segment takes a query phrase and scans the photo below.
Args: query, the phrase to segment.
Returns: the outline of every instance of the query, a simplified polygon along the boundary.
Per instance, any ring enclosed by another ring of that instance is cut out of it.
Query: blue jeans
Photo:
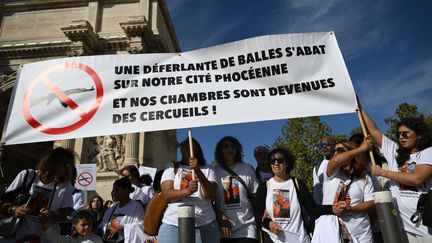
[[[195,239],[196,243],[203,243],[201,242],[210,243],[220,243],[220,237],[219,226],[216,220],[213,221],[206,225],[201,226],[195,228]],[[163,223],[160,227],[157,239],[158,239],[158,242],[165,243],[178,243],[178,227],[176,226]],[[205,240],[203,239],[205,236]],[[201,234],[203,237],[202,239]]]

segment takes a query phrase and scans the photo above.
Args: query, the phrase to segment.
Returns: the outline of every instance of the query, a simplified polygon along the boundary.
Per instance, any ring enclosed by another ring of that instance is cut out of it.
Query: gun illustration
[[[55,99],[59,100],[60,104],[64,107],[66,108],[68,105],[61,100],[59,98],[56,94],[53,93],[46,96],[35,98],[31,100],[31,107],[37,105],[46,101],[46,105],[49,106],[54,99]],[[89,89],[81,88],[72,89],[63,91],[64,94],[69,95],[80,93],[87,92],[95,90],[93,86]]]

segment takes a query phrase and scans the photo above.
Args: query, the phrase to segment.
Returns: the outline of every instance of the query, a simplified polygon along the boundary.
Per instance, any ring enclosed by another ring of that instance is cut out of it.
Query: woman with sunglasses
[[[256,197],[256,217],[264,229],[267,233],[263,235],[264,242],[310,242],[309,231],[313,230],[307,225],[311,222],[304,222],[302,216],[307,216],[302,212],[302,208],[306,210],[309,215],[313,215],[332,214],[332,205],[316,205],[311,194],[304,183],[298,179],[293,180],[290,174],[295,164],[295,157],[289,150],[282,148],[278,148],[271,151],[269,154],[268,160],[274,175],[269,181],[262,183],[258,189]]]
[[[411,218],[417,210],[417,203],[421,193],[427,193],[432,187],[432,136],[431,131],[422,118],[407,118],[400,121],[397,126],[397,132],[398,142],[393,141],[381,133],[372,119],[362,110],[365,122],[371,134],[381,149],[384,156],[388,163],[389,169],[385,170],[377,165],[372,167],[372,173],[376,175],[390,179],[390,188],[393,199],[396,201],[402,219],[403,229],[406,232],[409,242],[432,242],[432,227],[428,227],[422,224],[422,220],[415,220],[411,221]]]
[[[226,243],[257,243],[257,232],[254,215],[253,207],[249,195],[256,192],[258,185],[254,170],[250,165],[243,162],[243,156],[242,147],[239,141],[235,138],[230,136],[226,136],[217,143],[215,151],[215,158],[217,162],[215,166],[215,170],[218,180],[218,189],[216,197],[216,208],[217,216],[222,234],[221,242]]]
[[[185,139],[180,144],[180,148],[182,157],[180,162],[170,162],[162,174],[160,188],[165,197],[168,202],[168,206],[165,211],[159,231],[158,238],[158,242],[165,243],[177,243],[179,238],[178,233],[178,207],[184,204],[195,206],[195,242],[217,243],[220,239],[219,227],[212,205],[212,201],[215,197],[217,186],[215,173],[213,169],[207,165],[200,145],[194,138],[192,141],[194,157],[190,157],[189,140]],[[193,170],[195,174],[195,178],[193,178]]]
[[[367,173],[367,159],[363,154],[372,149],[372,144],[371,140],[368,136],[358,148],[354,143],[345,140],[336,144],[335,149],[335,153],[325,169],[324,177],[323,196],[323,204],[332,204],[340,208],[335,210],[340,219],[340,228],[344,233],[344,239],[349,239],[352,237],[356,239],[360,242],[373,242],[373,238],[368,213],[374,208],[373,189],[373,185],[371,177]]]

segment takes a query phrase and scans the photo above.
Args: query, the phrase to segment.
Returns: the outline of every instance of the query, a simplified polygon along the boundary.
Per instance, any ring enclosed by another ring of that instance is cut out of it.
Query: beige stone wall
[[[21,12],[8,16],[4,16],[3,20],[2,29],[0,33],[0,42],[5,43],[10,43],[14,44],[21,43],[28,43],[28,41],[39,42],[49,41],[50,42],[62,40],[68,40],[60,30],[61,27],[63,27],[74,20],[81,19],[86,19],[88,15],[88,7],[76,7],[78,8],[57,9]]]

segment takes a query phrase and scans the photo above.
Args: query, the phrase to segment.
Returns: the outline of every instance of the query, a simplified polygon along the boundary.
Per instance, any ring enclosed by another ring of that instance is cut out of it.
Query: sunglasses
[[[237,146],[231,143],[226,143],[222,145],[222,148],[225,149],[232,148],[233,149],[237,149]]]
[[[276,163],[277,161],[279,165],[280,164],[281,164],[285,162],[286,161],[285,158],[271,158],[270,160],[270,164],[272,165]]]
[[[341,147],[337,147],[336,149],[335,147],[335,151],[338,155],[339,154],[343,153],[347,151],[345,148]]]
[[[322,143],[318,146],[321,148],[331,146],[332,144],[332,143],[328,141],[323,143]]]
[[[400,131],[402,132],[397,132],[397,136],[400,137],[405,138],[403,139],[407,139],[411,137],[408,135],[409,131]]]

